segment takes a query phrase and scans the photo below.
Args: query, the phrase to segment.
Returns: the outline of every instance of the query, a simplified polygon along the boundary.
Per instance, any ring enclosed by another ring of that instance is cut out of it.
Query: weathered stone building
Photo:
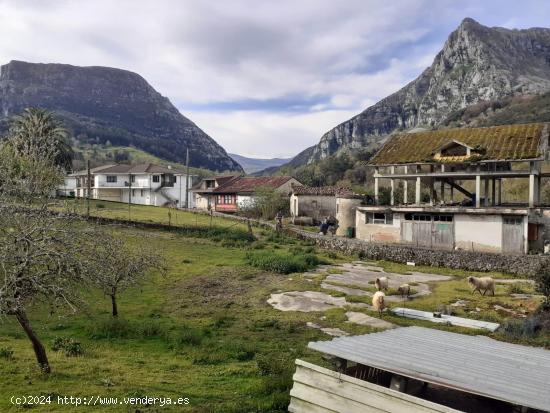
[[[451,129],[396,135],[387,142],[371,160],[371,165],[375,170],[374,178],[375,206],[358,206],[356,214],[356,238],[374,242],[397,243],[442,249],[451,249],[519,254],[542,251],[550,233],[547,228],[550,224],[550,210],[541,204],[541,179],[550,175],[542,172],[542,165],[548,158],[549,125],[545,124],[527,124],[480,128]],[[504,198],[503,181],[522,180],[528,181],[529,193],[523,202],[511,202]],[[382,180],[390,183],[390,205],[380,205],[379,184]],[[396,199],[396,184],[402,182],[402,199]],[[421,195],[427,188],[429,196],[425,198]]]

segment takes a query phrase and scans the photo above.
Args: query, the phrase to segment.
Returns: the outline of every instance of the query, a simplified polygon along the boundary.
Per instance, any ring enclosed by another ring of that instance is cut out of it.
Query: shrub
[[[126,338],[132,335],[133,330],[128,320],[120,318],[109,318],[90,325],[88,332],[91,338],[96,339],[105,339],[122,338]]]
[[[537,321],[533,318],[529,318],[522,320],[518,320],[512,319],[505,322],[502,327],[502,331],[504,335],[514,340],[526,338],[532,338],[536,335],[537,325]]]
[[[14,350],[9,347],[0,347],[0,358],[2,358],[6,360],[13,360]]]
[[[203,341],[207,334],[206,330],[198,328],[190,327],[183,327],[172,335],[172,344],[175,349],[179,349],[186,346],[195,345],[195,346],[200,345]]]
[[[247,263],[253,266],[264,270],[283,274],[287,274],[297,272],[305,272],[324,262],[315,255],[310,253],[282,253],[270,251],[255,251],[247,253],[246,257]]]
[[[508,287],[507,292],[508,295],[515,294],[522,294],[526,293],[526,291],[523,287],[516,283],[512,284],[511,283]]]
[[[97,203],[96,206],[97,209],[104,209],[106,208],[105,204],[99,203]]]
[[[293,367],[292,360],[286,358],[280,355],[276,354],[260,354],[256,356],[256,363],[259,371],[262,376],[284,376],[285,374],[292,373]]]
[[[545,305],[550,304],[550,261],[548,261],[542,265],[540,269],[536,273],[534,277],[536,291],[543,295],[545,298]]]
[[[63,350],[65,355],[69,357],[75,357],[83,355],[84,351],[82,346],[80,342],[72,338],[55,337],[52,347],[52,350],[57,352]]]
[[[151,320],[145,320],[135,329],[139,336],[144,338],[151,337],[160,337],[165,336],[166,332],[164,327],[157,321]]]

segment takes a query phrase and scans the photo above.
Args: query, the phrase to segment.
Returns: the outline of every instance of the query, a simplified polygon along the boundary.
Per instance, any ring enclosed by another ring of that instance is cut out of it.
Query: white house
[[[192,186],[194,175],[187,176],[184,172],[170,168],[147,163],[133,165],[105,165],[91,169],[90,198],[97,199],[146,205],[161,206],[193,207],[193,197],[189,190],[187,203],[185,202],[187,185]],[[76,179],[75,188],[75,196],[80,197],[86,197],[87,191],[87,171],[83,170],[68,176]]]

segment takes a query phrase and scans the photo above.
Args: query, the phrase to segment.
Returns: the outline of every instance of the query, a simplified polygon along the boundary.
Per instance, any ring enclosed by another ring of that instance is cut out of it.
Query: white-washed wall
[[[460,214],[454,214],[455,247],[457,248],[468,250],[492,252],[500,252],[502,249],[502,217],[498,215],[486,215],[480,216]]]

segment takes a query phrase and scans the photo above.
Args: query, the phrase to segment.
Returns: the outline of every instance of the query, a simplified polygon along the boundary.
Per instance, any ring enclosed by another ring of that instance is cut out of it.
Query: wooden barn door
[[[432,221],[415,221],[413,224],[413,244],[418,245],[416,246],[432,247]]]
[[[439,249],[447,249],[451,250],[454,249],[454,224],[452,215],[437,215],[433,216],[432,229],[432,247]]]
[[[524,233],[523,216],[510,216],[508,217],[503,217],[503,227],[502,250],[505,253],[524,253]]]

